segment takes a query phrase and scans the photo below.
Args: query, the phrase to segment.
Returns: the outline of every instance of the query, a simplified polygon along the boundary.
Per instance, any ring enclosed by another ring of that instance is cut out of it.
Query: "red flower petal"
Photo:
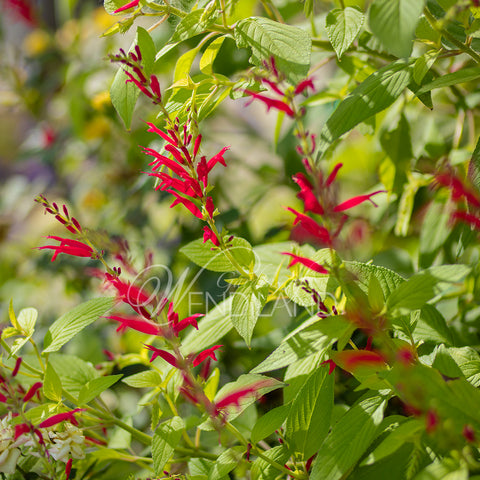
[[[289,252],[282,252],[282,254],[291,256],[292,258],[289,264],[289,268],[299,263],[300,263],[310,269],[319,273],[326,274],[330,273],[323,266],[316,262],[305,257],[299,256]]]
[[[150,360],[150,362],[154,361],[157,357],[160,357],[166,361],[170,364],[175,367],[177,367],[177,360],[175,356],[165,350],[159,349],[151,345],[145,345],[145,348],[154,352]]]
[[[85,409],[77,408],[70,411],[54,415],[41,422],[38,426],[38,428],[45,428],[50,427],[64,421],[69,421],[75,425],[79,424],[78,423],[74,416],[75,413],[86,410]]]
[[[201,364],[202,362],[208,358],[210,358],[216,361],[217,361],[216,354],[215,356],[215,351],[219,348],[223,347],[223,345],[216,345],[214,346],[209,348],[203,351],[197,355],[193,361],[193,366],[195,367]]]
[[[371,200],[371,197],[379,193],[386,193],[386,190],[380,190],[370,194],[357,196],[350,199],[334,207],[334,212],[339,212],[347,210],[356,206],[366,201],[370,201],[374,206],[378,206]]]

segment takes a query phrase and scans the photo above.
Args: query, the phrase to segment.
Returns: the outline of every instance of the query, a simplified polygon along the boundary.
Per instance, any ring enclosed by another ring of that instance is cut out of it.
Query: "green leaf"
[[[13,306],[10,315],[12,323],[16,325],[16,329],[20,332],[26,337],[22,338],[16,338],[11,348],[10,355],[15,355],[30,339],[34,332],[35,326],[38,316],[38,311],[34,308],[26,308],[21,310],[17,318],[15,320],[15,315],[13,312]],[[14,321],[12,321],[13,317]]]
[[[43,353],[53,352],[57,351],[77,334],[87,326],[94,322],[102,315],[108,312],[114,305],[114,297],[110,298],[98,298],[90,300],[79,305],[54,322],[49,328],[45,340],[45,346]]]
[[[373,313],[380,313],[384,306],[385,300],[382,288],[379,281],[375,275],[371,275],[370,278],[368,290],[368,300]]]
[[[226,254],[220,249],[211,250],[211,242],[203,243],[203,239],[196,239],[180,249],[182,253],[199,266],[215,272],[231,272],[236,271],[236,268]],[[228,250],[236,262],[240,264],[242,267],[249,268],[250,264],[254,261],[254,257],[251,245],[243,238],[235,237],[229,244]]]
[[[410,311],[421,308],[430,300],[449,288],[451,283],[460,282],[470,271],[470,267],[463,265],[444,265],[429,268],[414,275],[397,287],[387,300],[387,307],[390,309],[406,309]]]
[[[184,422],[181,417],[176,416],[159,425],[155,431],[152,441],[152,455],[155,474],[161,477],[165,466],[173,454],[175,448],[178,444],[185,426]]]
[[[198,9],[191,12],[185,17],[180,22],[177,26],[175,31],[168,43],[170,44],[180,42],[188,39],[196,35],[201,33],[215,22],[215,17],[203,17],[204,9]]]
[[[158,372],[154,370],[146,370],[146,371],[135,374],[122,379],[122,382],[134,388],[153,388],[158,386],[161,384],[162,380]]]
[[[238,288],[233,297],[232,303],[231,318],[233,324],[237,331],[244,340],[249,347],[250,345],[253,331],[259,316],[266,302],[269,289],[269,284],[258,285],[257,280],[246,284]]]
[[[17,328],[21,331],[24,336],[30,337],[34,332],[35,326],[38,316],[38,311],[34,308],[26,308],[21,310],[17,318],[17,323],[18,327]]]
[[[394,453],[406,443],[415,441],[418,437],[425,429],[425,425],[423,421],[416,419],[408,419],[388,434],[362,464],[372,464]]]
[[[338,8],[330,11],[326,18],[326,28],[328,37],[339,59],[340,59],[345,51],[347,51],[359,33],[364,23],[364,16],[361,10],[356,7],[347,7],[343,10]]]
[[[119,374],[117,375],[112,375],[99,377],[91,380],[79,391],[78,401],[80,405],[86,404],[94,399],[101,393],[110,387],[114,384],[124,375]]]
[[[354,327],[345,317],[338,315],[319,320],[317,315],[308,320],[302,325],[291,333],[284,339],[276,350],[260,364],[252,370],[252,373],[257,373],[270,371],[285,367],[305,357],[327,348],[339,338],[344,336],[348,332],[353,331]]]
[[[213,65],[215,60],[226,37],[222,36],[218,37],[210,43],[205,51],[201,57],[199,65],[201,72],[207,75],[213,75]]]
[[[238,447],[229,448],[219,455],[215,462],[213,467],[210,471],[208,476],[208,480],[216,480],[220,479],[224,477],[229,478],[228,474],[238,465],[240,464],[243,456],[245,452],[245,447],[241,446],[236,446]]]
[[[399,60],[380,69],[372,74],[346,97],[338,106],[329,118],[320,133],[319,150],[317,161],[321,158],[331,143],[360,123],[391,105],[401,94],[411,81],[411,62]]]
[[[421,87],[416,93],[417,97],[418,96],[434,89],[452,86],[456,85],[460,83],[464,83],[478,80],[480,76],[480,67],[472,67],[468,68],[463,68],[453,73],[446,74]]]
[[[444,343],[451,345],[453,344],[453,338],[452,333],[447,324],[445,319],[436,308],[431,305],[427,304],[421,308],[420,316],[418,319],[413,335],[414,341],[417,342],[422,340],[427,342]]]
[[[279,477],[279,471],[267,461],[259,457],[253,462],[251,470],[251,476],[252,480],[273,480]],[[284,445],[280,445],[272,448],[264,452],[264,456],[282,465],[284,465],[290,456],[290,453]]]
[[[232,296],[231,296],[208,312],[198,323],[198,330],[191,330],[183,340],[181,350],[184,355],[191,353],[198,353],[207,347],[212,345],[227,334],[233,327],[230,317],[231,310]]]
[[[140,91],[132,82],[125,83],[128,79],[123,68],[130,69],[122,66],[118,70],[116,74],[110,90],[110,95],[112,103],[119,116],[121,117],[127,129],[131,128],[130,127],[136,102]],[[129,51],[133,51],[135,45],[139,45],[141,50],[146,73],[149,74],[154,65],[156,50],[152,39],[146,30],[138,26],[136,39]]]
[[[378,427],[382,421],[387,401],[385,397],[370,395],[362,398],[348,410],[345,414],[334,426],[321,447],[314,462],[310,476],[310,480],[336,480],[346,477],[348,472],[352,469],[370,445],[378,433]]]
[[[249,406],[253,404],[259,397],[273,390],[283,387],[284,383],[274,378],[264,376],[250,373],[241,375],[238,379],[233,382],[229,382],[220,389],[215,396],[215,403],[216,403],[234,392],[253,387],[255,388],[255,392],[240,399],[239,406],[234,405],[228,406],[225,410],[228,414],[229,421],[235,418]]]
[[[290,410],[290,403],[273,409],[260,417],[256,422],[251,433],[251,442],[255,444],[271,435],[272,434],[281,427],[287,416]]]
[[[469,163],[468,172],[468,176],[473,185],[477,188],[477,194],[480,189],[480,137],[477,142],[476,146]]]
[[[62,401],[62,384],[60,378],[56,372],[51,362],[48,362],[45,373],[42,389],[45,396],[49,399],[58,402]]]
[[[369,11],[369,24],[373,33],[381,42],[388,52],[398,57],[408,57],[412,50],[412,45],[415,34],[416,27],[423,10],[425,0],[375,0],[371,5]]]
[[[288,416],[286,420],[285,431],[286,438],[290,440],[289,445],[293,444],[296,451],[301,452],[305,460],[309,459],[319,448],[324,441],[330,427],[330,423],[334,397],[334,375],[329,375],[329,369],[324,367],[322,368],[317,368],[308,378],[303,386],[298,393],[293,402]]]
[[[63,389],[73,396],[78,397],[78,394],[85,384],[91,380],[99,376],[98,372],[91,363],[88,363],[73,355],[59,354],[52,353],[49,357],[49,361],[60,378]]]
[[[190,70],[195,59],[200,49],[196,48],[188,51],[178,58],[175,66],[174,77],[174,82],[184,79],[189,76]]]
[[[419,258],[419,263],[421,267],[426,268],[432,264],[438,252],[444,245],[451,231],[449,227],[450,213],[447,204],[443,202],[433,201],[430,205],[423,221],[420,233]]]
[[[421,85],[422,81],[427,73],[433,65],[440,54],[440,50],[430,50],[423,55],[417,58],[414,65],[413,72],[413,78],[415,82],[419,85]]]
[[[274,56],[278,70],[285,74],[290,83],[296,84],[307,76],[310,66],[311,44],[311,37],[306,31],[294,26],[284,24],[262,17],[251,17],[240,21],[234,28],[234,38],[239,48],[252,48],[251,64],[262,67],[262,61],[268,61]]]

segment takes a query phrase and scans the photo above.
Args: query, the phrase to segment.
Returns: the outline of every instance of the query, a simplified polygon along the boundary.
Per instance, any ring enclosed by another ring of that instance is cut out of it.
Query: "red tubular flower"
[[[206,243],[210,239],[215,246],[219,246],[220,244],[218,239],[214,232],[207,226],[204,226],[203,243]]]
[[[210,218],[213,218],[213,214],[215,210],[215,205],[214,207],[213,201],[211,197],[207,197],[205,204],[205,208]]]
[[[139,0],[134,0],[130,2],[119,8],[113,12],[114,14],[122,12],[131,8],[137,7],[139,3]]]
[[[329,359],[322,362],[321,365],[327,365],[329,366],[329,370],[328,374],[330,375],[333,373],[336,366],[336,363],[331,359]]]
[[[73,461],[71,457],[67,462],[65,468],[65,470],[66,480],[69,480],[72,466]]]
[[[29,401],[43,385],[42,382],[36,382],[36,383],[32,385],[23,398],[22,401],[25,402]]]
[[[154,300],[154,296],[149,294],[143,290],[136,286],[122,281],[117,277],[108,273],[105,273],[105,280],[109,283],[117,290],[117,299],[122,301],[132,307],[134,311],[149,319],[150,315],[145,307]]]
[[[150,362],[154,361],[157,357],[160,357],[166,361],[173,366],[177,368],[178,365],[176,357],[170,353],[164,350],[159,349],[151,345],[145,345],[145,348],[154,352],[150,360]]]
[[[313,187],[306,177],[303,173],[298,173],[291,178],[297,183],[301,190],[296,196],[304,202],[304,208],[306,212],[310,211],[317,214],[322,215],[324,212],[324,210],[313,191]]]
[[[187,199],[183,197],[176,192],[172,190],[166,190],[177,198],[176,199],[170,206],[170,208],[171,208],[179,204],[183,204],[193,215],[200,219],[203,219],[203,215],[199,208],[190,200]]]
[[[343,165],[342,163],[339,163],[335,165],[332,171],[327,178],[325,185],[327,187],[331,185],[335,180],[338,173],[338,172]]]
[[[452,200],[457,202],[463,197],[469,205],[472,205],[480,209],[480,199],[474,192],[470,190],[463,184],[461,180],[454,175],[449,173],[443,173],[435,176],[435,181],[443,186],[451,189]]]
[[[12,371],[12,377],[14,377],[17,375],[21,365],[22,361],[22,357],[18,357],[16,360],[15,365]]]
[[[148,132],[156,133],[157,134],[162,137],[165,141],[171,144],[171,145],[178,146],[178,141],[175,137],[175,135],[172,135],[172,137],[170,137],[152,123],[146,122],[149,127]]]
[[[215,351],[219,348],[223,347],[223,345],[216,345],[214,346],[209,348],[203,351],[197,355],[193,361],[193,366],[195,367],[199,365],[205,360],[208,358],[210,358],[216,361],[217,361]]]
[[[297,85],[294,91],[294,94],[297,95],[303,93],[306,89],[311,88],[312,91],[316,90],[315,89],[312,78],[307,78],[301,82]]]
[[[180,177],[186,180],[190,179],[190,175],[186,172],[184,168],[171,159],[165,156],[150,148],[143,147],[145,154],[153,156],[157,159],[148,165],[152,166],[152,170],[156,170],[163,165],[171,170]]]
[[[195,314],[193,315],[185,318],[180,321],[173,326],[173,332],[176,337],[178,337],[179,332],[183,330],[189,326],[193,326],[194,328],[198,330],[197,318],[204,316],[204,314]]]
[[[334,207],[334,212],[341,212],[347,210],[356,206],[366,201],[370,201],[374,206],[378,206],[371,200],[371,197],[379,193],[386,193],[386,190],[379,190],[370,194],[357,196],[350,199]]]
[[[330,235],[327,229],[319,224],[314,220],[307,216],[289,207],[287,209],[297,217],[294,222],[294,226],[299,223],[310,233],[316,238],[327,245],[331,245],[331,240]]]
[[[279,100],[270,98],[258,93],[249,90],[245,90],[245,93],[249,95],[254,99],[257,99],[265,103],[267,107],[268,112],[271,108],[281,111],[285,112],[288,116],[293,117],[295,116],[295,113],[287,103]]]
[[[242,399],[253,396],[258,397],[259,395],[259,390],[264,387],[271,385],[271,382],[268,380],[262,380],[247,387],[238,390],[231,393],[227,395],[223,398],[215,403],[215,409],[217,416],[221,410],[231,406],[240,407]]]
[[[289,268],[299,263],[303,265],[312,270],[322,274],[328,274],[329,272],[323,266],[316,262],[312,260],[305,257],[299,256],[289,252],[282,252],[282,254],[291,256],[292,258],[287,268]]]
[[[162,330],[160,326],[154,323],[144,319],[136,317],[120,316],[108,316],[103,318],[114,320],[121,323],[115,331],[119,332],[123,331],[129,328],[148,335],[162,335]]]
[[[27,433],[31,431],[31,427],[27,424],[26,423],[22,423],[15,426],[15,429],[14,440],[17,440],[22,434]]]
[[[51,245],[37,247],[37,249],[51,249],[56,250],[51,260],[53,261],[57,258],[58,254],[63,253],[74,256],[83,257],[91,257],[94,252],[91,247],[79,241],[55,236],[48,236],[45,238],[57,240],[61,244],[57,246]]]
[[[67,420],[73,424],[78,426],[78,423],[73,414],[86,410],[85,409],[77,408],[70,411],[54,415],[41,422],[38,426],[38,428],[45,428],[50,427]]]
[[[438,426],[439,420],[437,413],[433,410],[431,409],[426,413],[425,422],[425,428],[427,433],[430,434],[434,432]]]
[[[226,151],[230,149],[230,146],[229,146],[222,148],[222,150],[215,155],[207,162],[207,168],[209,173],[217,163],[219,163],[226,167],[226,163],[224,158],[223,155],[224,155]]]
[[[464,211],[457,211],[453,213],[452,218],[458,220],[459,220],[468,224],[472,227],[477,230],[480,230],[480,218],[474,215],[468,213]]]
[[[7,402],[7,397],[4,395],[0,393],[0,402],[5,403]]]
[[[382,369],[386,367],[385,361],[382,355],[374,351],[364,350],[344,350],[344,351],[336,353],[334,357],[336,363],[349,372],[353,372],[362,367],[376,367]]]
[[[463,427],[462,434],[466,441],[470,443],[474,443],[476,439],[475,436],[475,432],[472,426],[467,424]]]
[[[129,78],[126,80],[126,84],[130,82],[135,84],[142,92],[143,93],[150,98],[153,99],[153,94],[143,85],[141,81],[135,78],[129,71],[125,70],[124,71],[125,75]]]

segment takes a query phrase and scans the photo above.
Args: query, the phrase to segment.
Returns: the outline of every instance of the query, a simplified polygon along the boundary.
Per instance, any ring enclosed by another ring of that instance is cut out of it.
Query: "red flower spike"
[[[68,254],[73,256],[84,257],[92,257],[93,249],[89,246],[81,242],[76,240],[68,239],[56,236],[47,236],[46,238],[55,240],[60,241],[60,245],[56,246],[55,245],[51,245],[36,247],[38,249],[51,249],[56,250],[51,260],[53,261],[57,258],[58,254],[63,253]]]
[[[12,371],[12,377],[14,377],[17,375],[22,362],[22,357],[18,357],[16,360],[15,365]]]
[[[330,375],[333,373],[336,366],[336,364],[333,360],[329,359],[322,362],[321,365],[327,365],[329,366],[329,370],[328,374]]]
[[[139,0],[134,0],[130,2],[119,8],[113,12],[114,14],[119,13],[124,11],[135,7],[138,6],[139,2]]]
[[[334,212],[339,212],[347,210],[356,206],[366,201],[370,201],[375,207],[377,206],[371,199],[371,197],[379,193],[386,193],[386,190],[379,190],[370,194],[357,196],[350,199],[334,207]]]
[[[467,424],[463,427],[462,434],[466,441],[470,443],[474,443],[476,439],[475,436],[475,432],[472,426]]]
[[[69,480],[72,466],[73,461],[71,457],[67,462],[65,468],[65,470],[66,480]]]
[[[205,205],[205,209],[206,209],[208,214],[210,218],[213,218],[213,214],[215,210],[215,205],[214,207],[213,201],[211,197],[207,197]]]
[[[42,386],[43,385],[42,382],[36,382],[36,383],[32,385],[25,395],[22,400],[24,403],[30,400]]]
[[[296,195],[303,201],[305,212],[310,211],[317,214],[321,215],[325,212],[315,195],[313,191],[313,187],[306,177],[303,173],[298,173],[291,178],[297,183],[301,190],[302,191]]]
[[[31,429],[29,425],[25,423],[23,423],[15,426],[15,429],[14,440],[16,440],[22,435],[31,431]]]
[[[68,421],[75,425],[79,425],[73,414],[86,410],[81,408],[76,408],[76,409],[66,412],[54,415],[41,422],[38,426],[38,428],[45,428],[53,426],[64,421]]]
[[[210,358],[216,361],[217,361],[215,351],[219,348],[223,347],[223,345],[216,345],[203,351],[201,353],[197,355],[193,361],[193,366],[195,367],[199,365],[205,360],[208,358]]]
[[[197,170],[196,168],[198,179],[199,181],[203,182],[204,186],[206,187],[208,183],[208,178],[209,170],[205,155],[200,160],[197,165]]]
[[[257,99],[261,101],[266,104],[267,108],[267,112],[272,108],[281,111],[285,112],[288,116],[293,117],[295,116],[295,113],[287,103],[276,99],[273,99],[249,90],[245,90],[246,94],[251,96],[252,100]]]
[[[294,95],[297,95],[303,93],[306,89],[311,88],[312,91],[316,90],[315,89],[312,78],[308,78],[299,83],[296,87],[294,91]]]
[[[162,335],[162,330],[160,326],[152,322],[137,317],[119,316],[109,316],[104,318],[120,322],[120,324],[116,330],[118,332],[124,331],[129,328],[148,335]]]
[[[328,187],[333,183],[338,173],[338,172],[343,165],[342,163],[339,163],[335,165],[332,171],[327,178],[325,185]]]
[[[283,255],[288,255],[292,257],[292,259],[287,267],[289,268],[299,263],[303,265],[312,270],[322,274],[328,274],[329,272],[323,266],[316,262],[305,257],[299,256],[289,252],[282,252]]]
[[[331,245],[331,240],[330,235],[327,229],[319,224],[314,220],[307,216],[289,207],[286,209],[297,216],[294,222],[294,225],[300,223],[303,228],[319,240],[327,245]]]
[[[200,219],[203,219],[203,215],[202,213],[196,205],[191,201],[181,196],[174,191],[172,190],[166,190],[177,198],[176,199],[170,206],[170,208],[171,208],[181,203],[182,204],[195,216]]]
[[[151,345],[145,345],[145,348],[154,352],[149,362],[153,362],[157,357],[160,357],[166,361],[174,367],[177,368],[178,365],[176,357],[170,353],[164,350],[159,349]]]
[[[150,98],[154,98],[151,92],[137,79],[131,73],[126,70],[124,70],[125,75],[129,78],[124,82],[127,83],[134,83],[142,92],[143,93]]]
[[[219,241],[217,237],[214,233],[208,226],[204,226],[203,243],[206,243],[210,239],[215,246],[219,246],[220,245]]]
[[[434,432],[438,426],[439,420],[438,416],[434,410],[430,409],[426,414],[425,421],[425,428],[427,433],[430,434]]]
[[[480,218],[474,215],[468,213],[464,211],[457,211],[453,213],[452,218],[458,220],[459,220],[468,224],[472,227],[477,230],[480,230]]]

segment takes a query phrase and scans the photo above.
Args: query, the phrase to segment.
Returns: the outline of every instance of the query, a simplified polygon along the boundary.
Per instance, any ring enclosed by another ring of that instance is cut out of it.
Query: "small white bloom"
[[[61,432],[49,432],[49,435],[52,446],[47,449],[55,460],[64,462],[66,463],[70,458],[77,459],[81,459],[85,458],[85,453],[84,449],[85,439],[83,435],[82,430],[71,424],[65,422],[65,431]]]
[[[14,474],[16,470],[16,465],[21,453],[19,448],[16,448],[27,440],[24,434],[15,441],[15,430],[12,421],[12,416],[10,412],[0,420],[0,472],[8,474]]]

